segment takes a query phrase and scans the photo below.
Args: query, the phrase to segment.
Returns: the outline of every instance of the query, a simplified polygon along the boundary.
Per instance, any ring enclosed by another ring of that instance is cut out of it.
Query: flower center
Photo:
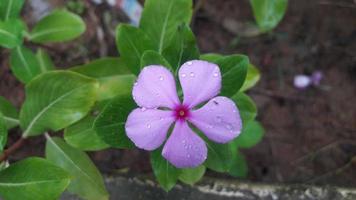
[[[184,105],[181,105],[177,106],[174,110],[174,115],[177,121],[178,120],[186,120],[190,115],[189,109],[185,106]]]

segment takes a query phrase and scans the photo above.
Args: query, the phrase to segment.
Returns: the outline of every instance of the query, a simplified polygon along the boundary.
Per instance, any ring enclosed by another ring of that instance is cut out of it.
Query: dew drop
[[[159,79],[161,81],[165,80],[164,79],[163,76],[160,76]]]
[[[211,129],[214,128],[213,125],[210,124],[208,127]]]
[[[192,149],[192,145],[188,145],[188,149]]]
[[[186,156],[189,158],[192,156],[189,154]]]
[[[142,107],[141,110],[142,112],[146,112],[144,111],[148,110],[144,107]]]
[[[152,127],[150,126],[152,125],[148,124],[145,126],[149,129]]]
[[[215,77],[218,77],[218,72],[216,72],[212,75]]]
[[[160,117],[160,121],[163,121],[163,117]]]
[[[218,116],[217,115],[216,120],[219,124],[220,123],[222,122],[222,117]]]
[[[188,149],[188,147],[185,143],[184,148],[184,149]]]
[[[137,86],[138,84],[138,82],[136,82],[135,81],[134,86]]]
[[[233,128],[231,124],[227,124],[226,127],[230,132],[233,131]]]
[[[187,76],[185,75],[187,74],[183,73],[180,75],[184,78]]]
[[[193,77],[196,75],[192,72],[190,72],[190,76]]]
[[[184,140],[182,140],[182,143],[185,144],[187,142]]]
[[[188,64],[186,65],[192,65],[193,64],[192,61],[190,61],[186,63]]]
[[[233,112],[234,113],[238,112],[234,109]]]

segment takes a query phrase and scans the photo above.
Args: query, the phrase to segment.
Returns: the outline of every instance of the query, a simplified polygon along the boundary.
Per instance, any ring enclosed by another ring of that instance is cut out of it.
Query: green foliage
[[[13,48],[17,46],[22,44],[23,40],[23,32],[24,32],[26,28],[22,21],[21,21],[17,19],[10,19],[12,20],[4,21],[6,22],[0,21],[0,46],[4,47],[5,48]]]
[[[169,62],[173,68],[175,72],[181,65],[187,61],[197,59],[199,58],[199,50],[197,46],[196,41],[194,34],[188,25],[183,25],[178,27],[177,31],[175,32],[171,42],[164,50],[162,54]]]
[[[33,78],[40,74],[44,72],[41,67],[34,53],[29,49],[23,46],[19,46],[11,50],[10,61],[11,69],[17,79],[26,84],[26,83],[30,82]]]
[[[189,24],[192,14],[192,0],[146,0],[140,23],[140,28],[147,33],[148,36],[152,39],[154,46],[154,50],[161,54],[166,47],[168,46],[175,34],[181,24]]]
[[[255,86],[260,79],[260,72],[255,66],[250,63],[248,67],[246,78],[244,83],[240,90],[241,91],[245,91]]]
[[[205,141],[207,145],[208,149],[208,157],[204,165],[208,168],[218,172],[227,172],[230,168],[232,155],[231,152],[229,145],[215,143],[207,139]]]
[[[87,155],[83,152],[67,144],[61,139],[56,137],[52,138],[46,135],[47,140],[46,147],[46,158],[53,163],[68,171],[73,178],[69,186],[68,187],[68,191],[86,199],[91,200],[107,200],[109,199],[107,191],[106,191],[103,179],[100,173]]]
[[[250,1],[253,11],[254,16],[257,22],[257,24],[262,32],[267,32],[271,30],[278,25],[278,24],[282,19],[286,11],[288,3],[288,0],[250,0]]]
[[[22,8],[25,0],[1,0],[0,5],[0,20],[5,21],[7,21],[11,19],[15,19],[18,18]]]
[[[48,130],[58,131],[80,120],[89,112],[95,101],[98,87],[97,81],[73,72],[55,71],[43,74],[37,77],[26,86],[26,99],[20,113],[20,120],[21,128],[24,130],[23,137],[33,136],[41,134]]]
[[[19,125],[18,114],[18,112],[16,108],[7,100],[4,97],[0,96],[0,111],[3,115],[3,119],[5,120],[5,123],[7,127],[7,129],[10,129],[18,125]]]
[[[197,182],[204,176],[206,169],[207,168],[203,165],[202,165],[195,168],[191,168],[181,169],[181,173],[179,177],[179,180],[185,183],[190,185],[194,185]]]
[[[43,200],[58,199],[61,193],[66,189],[70,182],[70,177],[66,171],[59,167],[54,165],[48,161],[41,158],[29,158],[13,164],[9,167],[1,171],[0,172],[0,196],[7,200]]]
[[[81,35],[85,30],[85,24],[81,18],[77,15],[67,11],[63,10],[56,10],[51,13],[43,18],[36,24],[31,33],[29,37],[31,41],[39,43],[56,42],[62,42],[71,40]]]
[[[140,71],[141,67],[140,66],[140,60],[143,54],[147,50],[153,50],[154,46],[151,39],[140,29],[129,25],[122,24],[118,26],[116,33],[116,44],[119,51],[122,59],[132,72],[137,75]]]
[[[162,148],[159,149],[152,152],[151,153],[150,159],[153,171],[156,178],[161,186],[164,190],[168,191],[173,188],[177,181],[180,175],[181,171],[170,164],[167,160],[162,157],[161,152]]]
[[[106,143],[113,147],[120,148],[129,148],[133,146],[132,142],[127,138],[125,131],[125,123],[128,115],[136,106],[131,96],[118,96],[106,104],[105,106],[95,119],[94,124],[94,129],[102,140]]]
[[[255,121],[249,121],[248,123],[244,125],[243,129],[239,137],[233,141],[234,145],[240,148],[250,148],[254,146],[259,143],[262,139],[264,134],[264,130],[262,126],[259,122]]]
[[[230,175],[237,177],[245,178],[247,176],[248,170],[247,162],[246,161],[244,155],[235,148],[236,149],[232,149],[234,157],[233,155],[232,159],[231,164],[229,171],[228,171]]]
[[[6,123],[4,117],[2,113],[0,111],[0,152],[2,152],[6,144],[7,140],[7,133],[8,135]]]
[[[243,125],[252,120],[257,116],[257,108],[254,102],[250,97],[243,93],[239,92],[238,93],[231,97],[231,98],[235,103],[237,106],[239,110],[240,116],[242,119]]]
[[[131,90],[136,76],[132,74],[121,58],[100,58],[102,59],[95,60],[87,64],[71,68],[70,70],[94,78],[98,80],[100,86],[98,90],[98,95],[97,101],[109,100],[119,95],[122,96],[126,96],[131,95]]]
[[[245,80],[249,63],[249,60],[247,56],[241,55],[233,55],[231,56],[225,56],[221,58],[217,59],[215,63],[219,66],[222,74],[222,88],[220,94],[222,96],[231,96],[238,92],[239,90],[242,86]]]
[[[165,67],[170,70],[172,70],[172,68],[171,66],[165,58],[161,55],[156,52],[157,51],[147,50],[149,51],[145,51],[141,58],[141,62],[140,64],[141,68],[143,68],[150,65],[160,65]]]
[[[54,70],[55,68],[54,64],[47,52],[42,49],[38,49],[36,54],[36,58],[37,58],[40,69],[42,73],[46,73],[45,72]]]
[[[65,129],[64,134],[64,138],[68,144],[69,144],[81,150],[88,151],[96,151],[104,149],[109,147],[110,146],[103,142],[94,129],[94,122],[96,119],[96,117],[89,115],[75,124],[72,125]]]

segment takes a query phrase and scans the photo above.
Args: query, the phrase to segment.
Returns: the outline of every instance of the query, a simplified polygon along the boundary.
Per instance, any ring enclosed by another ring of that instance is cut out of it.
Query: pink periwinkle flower
[[[151,65],[144,68],[139,75],[133,89],[133,97],[135,101],[140,108],[133,110],[129,115],[125,125],[127,135],[133,142],[139,148],[151,151],[157,149],[165,142],[162,152],[162,156],[175,166],[179,168],[192,168],[200,165],[207,159],[207,147],[203,139],[191,129],[193,125],[206,135],[207,138],[217,143],[226,143],[237,137],[241,133],[242,124],[238,108],[233,101],[226,97],[216,95],[220,92],[222,79],[219,67],[216,65],[205,61],[195,60],[185,63],[181,67],[178,74],[183,93],[184,99],[182,103],[177,95],[176,84],[173,74],[168,70],[162,66],[156,65]],[[174,123],[173,129],[166,142],[168,132]],[[205,105],[201,106],[203,102],[207,102]]]

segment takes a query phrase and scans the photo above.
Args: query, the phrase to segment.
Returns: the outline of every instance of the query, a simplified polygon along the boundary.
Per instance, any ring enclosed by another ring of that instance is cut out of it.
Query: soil
[[[233,26],[239,23],[254,23],[248,0],[226,0],[222,1],[206,0],[195,15],[192,25],[200,48],[203,53],[213,52],[225,54],[239,53],[248,55],[252,63],[262,71],[262,78],[258,85],[248,92],[256,102],[259,110],[258,118],[262,123],[266,131],[263,141],[252,149],[244,150],[249,164],[249,180],[265,182],[328,184],[343,186],[356,186],[356,107],[356,3],[351,0],[328,1],[322,0],[290,0],[286,16],[280,24],[272,33],[250,37],[241,36],[242,28]],[[83,16],[89,28],[86,33],[74,43],[46,46],[59,68],[73,66],[106,55],[114,56],[118,54],[116,50],[113,31],[117,23],[128,21],[123,13],[107,5],[95,6],[88,3]],[[134,173],[151,173],[147,152],[136,150],[122,150],[110,149],[90,154],[99,168],[106,173],[114,173],[121,170],[128,170]],[[7,98],[19,107],[24,98],[23,86],[13,77],[8,65],[8,52],[1,49],[0,86],[0,95]],[[321,86],[300,90],[293,88],[293,77],[297,74],[309,74],[318,69],[324,74]],[[28,141],[22,149],[10,157],[11,162],[31,155],[43,155],[44,138],[38,137]],[[31,25],[31,7],[27,4],[23,16]],[[10,137],[11,144],[20,136],[20,130],[12,130]],[[209,176],[232,178],[224,175],[208,172]],[[53,1],[53,5],[62,5],[61,0]],[[97,27],[104,32],[104,37],[97,33]]]

